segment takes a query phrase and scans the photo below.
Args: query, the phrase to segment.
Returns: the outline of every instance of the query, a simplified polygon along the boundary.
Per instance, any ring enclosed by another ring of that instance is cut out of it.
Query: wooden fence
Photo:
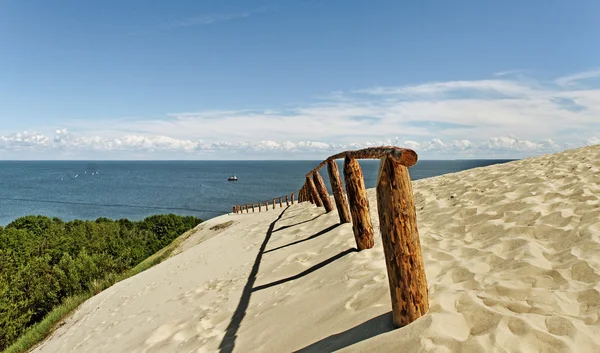
[[[298,203],[310,202],[318,207],[323,207],[327,213],[333,211],[333,205],[319,170],[326,164],[335,203],[341,223],[352,223],[355,240],[359,251],[374,247],[374,233],[369,211],[369,207],[363,175],[357,159],[380,159],[379,173],[376,188],[379,221],[388,275],[392,304],[393,323],[398,327],[405,326],[429,311],[428,291],[416,219],[416,214],[411,183],[408,168],[416,164],[418,157],[413,150],[390,146],[383,146],[339,153],[329,157],[305,175],[305,183],[298,192]],[[344,193],[339,171],[335,159],[344,159],[343,173],[346,186],[346,193]],[[249,204],[233,206],[234,213],[250,212]],[[286,204],[294,203],[294,193],[286,196]],[[282,196],[278,201],[282,208]],[[255,204],[250,204],[253,213]],[[274,209],[276,199],[272,199]],[[268,200],[264,206],[268,210]],[[262,210],[259,202],[258,211]]]

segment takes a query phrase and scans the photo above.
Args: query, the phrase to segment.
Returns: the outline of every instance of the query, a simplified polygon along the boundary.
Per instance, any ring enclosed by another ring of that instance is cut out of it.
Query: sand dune
[[[374,248],[356,253],[351,224],[338,225],[338,215],[305,203],[258,214],[221,216],[200,225],[197,233],[186,241],[182,252],[155,267],[110,288],[84,303],[49,339],[34,350],[38,352],[259,352],[319,351],[496,352],[600,352],[600,145],[462,172],[414,182],[414,189],[422,247],[429,288],[431,308],[428,314],[402,329],[391,327],[391,308],[382,246],[380,242],[374,190],[369,190],[372,218],[377,234]],[[223,229],[209,229],[229,221],[234,222]]]

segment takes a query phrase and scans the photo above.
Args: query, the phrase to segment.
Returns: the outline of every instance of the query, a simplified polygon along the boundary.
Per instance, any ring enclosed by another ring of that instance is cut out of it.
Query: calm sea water
[[[61,218],[65,220],[105,217],[113,219],[126,218],[138,220],[153,214],[170,213],[197,216],[205,220],[231,211],[232,204],[263,201],[298,190],[304,183],[303,175],[321,161],[93,161],[0,161],[0,225],[5,225],[19,217],[32,214]],[[507,162],[507,160],[473,160],[429,161],[425,160],[410,168],[411,179],[415,180],[492,164]],[[378,169],[378,160],[365,160],[360,162],[364,173],[366,186],[370,188],[375,186]],[[234,173],[238,178],[239,182],[228,182],[227,177]],[[325,167],[321,173],[328,184],[327,172]]]

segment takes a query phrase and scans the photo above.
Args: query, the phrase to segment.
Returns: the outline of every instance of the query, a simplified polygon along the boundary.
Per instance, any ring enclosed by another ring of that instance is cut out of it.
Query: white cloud
[[[181,27],[200,26],[209,25],[218,22],[231,21],[229,20],[237,19],[246,18],[251,16],[251,12],[243,12],[239,13],[212,14],[201,15],[180,20],[170,23],[164,27],[170,28]]]
[[[158,118],[118,119],[93,122],[85,120],[65,121],[60,124],[67,127],[44,133],[10,133],[0,137],[0,150],[13,152],[3,152],[2,158],[12,158],[16,151],[37,150],[59,155],[70,153],[111,158],[121,152],[136,153],[135,158],[163,153],[174,158],[219,158],[223,156],[234,158],[303,158],[324,156],[346,149],[354,149],[379,145],[398,145],[416,149],[423,158],[451,157],[458,158],[462,156],[485,158],[503,153],[518,157],[556,151],[594,142],[600,127],[600,88],[572,89],[570,83],[596,75],[594,70],[557,79],[554,84],[542,84],[530,79],[492,79],[427,83],[392,87],[379,87],[351,92],[335,91],[330,98],[315,103],[284,109],[266,107],[256,110],[213,110],[177,113]],[[28,131],[38,127],[25,126]]]
[[[600,138],[593,136],[586,141],[587,145],[593,145],[600,144]]]
[[[573,86],[578,82],[582,80],[600,77],[600,69],[593,69],[595,70],[590,70],[558,78],[556,81],[557,84],[564,87]]]

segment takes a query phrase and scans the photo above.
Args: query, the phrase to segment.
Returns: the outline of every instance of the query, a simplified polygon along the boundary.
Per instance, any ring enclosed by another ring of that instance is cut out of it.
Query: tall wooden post
[[[271,201],[273,201],[273,209],[275,209],[276,203],[276,199],[275,198]]]
[[[289,203],[289,196],[286,195],[285,197],[286,201],[286,206],[287,206],[291,205]]]
[[[252,210],[253,214],[255,211],[254,207],[254,203],[252,203]]]
[[[280,208],[282,208],[282,197],[280,197],[279,200]]]
[[[237,213],[237,209],[235,205],[233,207],[233,213]]]
[[[293,206],[294,202],[294,197],[295,193],[292,193],[291,196],[291,203]]]
[[[261,207],[261,202],[258,202],[258,208],[259,212],[261,212],[262,206]]]
[[[249,208],[248,204],[245,205],[246,213],[249,213]]]
[[[328,213],[330,212],[334,209],[333,208],[329,195],[322,177],[318,171],[313,174],[313,181],[315,185],[317,191],[319,195],[327,214]]]
[[[265,201],[265,210],[268,211],[269,210],[269,206],[268,201],[269,200]]]
[[[306,179],[309,191],[312,199],[314,203],[317,207],[319,207],[323,206],[323,204],[316,189],[315,185],[311,177],[306,177]]]
[[[348,196],[350,209],[352,218],[353,230],[358,250],[368,249],[374,247],[374,232],[370,218],[368,201],[362,171],[357,160],[346,156],[344,166],[344,173],[346,188]]]
[[[379,175],[376,189],[378,209],[381,233],[388,274],[391,295],[393,319],[394,324],[398,327],[407,325],[426,313],[429,309],[428,289],[417,225],[413,193],[408,168],[394,162],[390,158],[384,157],[381,160]]]
[[[347,202],[339,172],[337,164],[334,160],[328,160],[327,165],[328,173],[332,190],[334,197],[340,220],[340,223],[350,223],[351,221],[350,215]]]

